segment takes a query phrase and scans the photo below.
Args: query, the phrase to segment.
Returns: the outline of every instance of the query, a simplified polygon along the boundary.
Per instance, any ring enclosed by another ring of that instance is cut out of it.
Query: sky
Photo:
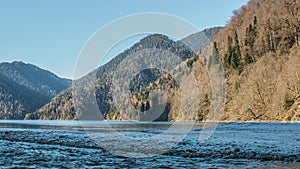
[[[147,12],[160,12],[177,16],[184,19],[193,24],[200,30],[215,26],[224,26],[230,19],[233,13],[232,11],[246,4],[248,0],[149,0],[25,0],[0,0],[0,62],[5,62],[20,61],[33,64],[50,71],[61,77],[72,79],[77,59],[81,50],[89,38],[98,30],[116,19],[133,14]],[[138,40],[135,37],[135,41],[129,41],[123,46],[115,48],[115,53],[120,53]]]

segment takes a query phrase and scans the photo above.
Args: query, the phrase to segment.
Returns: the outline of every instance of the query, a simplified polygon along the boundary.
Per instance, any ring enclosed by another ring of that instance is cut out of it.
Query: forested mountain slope
[[[42,69],[30,64],[26,64],[22,62],[14,62],[12,63],[0,63],[0,119],[24,119],[25,114],[32,112],[36,110],[49,101],[57,94],[68,87],[70,85],[70,81],[65,79],[61,79],[52,73]]]
[[[279,0],[275,1],[269,0],[250,0],[248,4],[235,11],[233,16],[230,22],[214,39],[226,70],[227,94],[227,100],[223,120],[238,121],[300,121],[300,57],[299,45],[300,23],[300,0]]]
[[[97,73],[96,91],[96,95],[99,108],[105,118],[110,119],[123,119],[116,114],[114,105],[112,105],[112,97],[110,91],[111,80],[115,70],[122,61],[127,57],[139,51],[146,49],[154,49],[165,50],[175,54],[180,57],[183,61],[188,59],[193,56],[194,52],[182,42],[179,41],[177,42],[170,40],[167,36],[158,34],[153,34],[155,35],[150,35],[144,38],[130,48],[118,55],[105,65],[98,68]],[[27,115],[25,119],[76,119],[78,118],[75,112],[74,105],[72,101],[72,90],[71,88],[60,95],[44,106],[40,109],[33,113]],[[142,88],[146,86],[150,83],[155,81],[162,76],[162,72],[158,70],[153,69],[151,70],[149,69],[139,74],[131,84],[132,92],[137,91]],[[211,37],[222,28],[212,28],[204,30],[204,36]],[[196,34],[183,39],[183,41],[190,41],[199,36]],[[203,49],[203,46],[198,47]]]
[[[179,43],[171,41],[167,37],[160,35],[153,35],[143,40],[118,56],[106,65],[98,69],[96,89],[97,100],[101,111],[107,119],[118,120],[126,120],[112,104],[109,86],[110,82],[110,77],[117,65],[130,53],[147,47],[160,47],[172,51],[177,51],[181,57],[182,55],[183,63],[190,67],[199,85],[200,99],[200,104],[199,109],[194,117],[189,117],[175,113],[179,111],[180,99],[180,90],[170,77],[166,73],[152,71],[146,76],[141,75],[135,79],[139,82],[146,82],[139,86],[133,86],[131,102],[137,110],[144,111],[151,108],[151,103],[147,102],[150,90],[168,87],[171,89],[168,97],[167,112],[167,120],[172,121],[178,119],[184,121],[205,121],[209,120],[208,116],[211,109],[212,102],[211,97],[212,88],[207,71],[214,65],[221,63],[224,69],[224,76],[226,89],[226,101],[224,112],[219,120],[230,121],[300,121],[300,54],[299,45],[300,23],[300,0],[250,0],[246,5],[235,11],[231,19],[225,27],[214,36],[212,42],[206,49],[193,53]],[[72,109],[72,102],[69,94],[64,93],[59,98],[61,99],[53,101],[38,111],[34,113],[37,120],[47,112],[56,112],[61,119],[60,112],[68,111]],[[195,41],[191,36],[186,42]],[[60,100],[67,101],[60,105]],[[54,105],[49,109],[49,105]]]

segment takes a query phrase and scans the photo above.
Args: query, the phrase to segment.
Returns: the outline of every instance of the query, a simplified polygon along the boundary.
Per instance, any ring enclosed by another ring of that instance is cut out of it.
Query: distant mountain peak
[[[196,52],[197,51],[204,48],[210,44],[213,38],[223,27],[215,27],[211,28],[208,28],[203,30],[203,31],[192,34],[187,37],[186,37],[179,41],[186,45],[189,46],[192,50]]]
[[[155,34],[151,34],[141,39],[140,42],[146,41],[150,41],[149,40],[153,42],[157,42],[159,40],[164,40],[171,41],[171,39],[167,36],[162,34],[156,33]]]
[[[70,81],[65,79],[59,78],[58,76],[51,72],[40,68],[32,64],[26,63],[22,61],[14,61],[10,63],[8,62],[0,63],[0,73],[2,74],[13,81],[30,89],[39,92],[39,93],[48,95],[49,97],[53,97],[70,85]]]
[[[161,48],[163,49],[167,47],[168,45],[165,44],[177,44],[178,46],[177,42],[176,42],[168,37],[168,36],[161,34],[156,33],[147,36],[142,39],[130,48],[129,50],[134,50],[142,48],[142,49],[149,48]]]
[[[1,65],[5,65],[11,67],[31,67],[37,69],[44,70],[40,68],[39,67],[29,63],[26,63],[22,61],[13,61],[11,62],[6,62],[0,63]]]
[[[12,62],[10,63],[12,64],[26,64],[22,61],[14,61]]]

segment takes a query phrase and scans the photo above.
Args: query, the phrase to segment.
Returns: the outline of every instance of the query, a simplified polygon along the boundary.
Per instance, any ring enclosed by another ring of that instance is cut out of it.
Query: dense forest
[[[234,15],[228,24],[214,39],[226,70],[227,93],[224,120],[253,121],[298,121],[300,117],[299,103],[300,95],[300,63],[299,54],[300,14],[300,4],[299,0],[280,0],[276,1],[262,0],[251,0],[244,6],[238,10],[234,10]]]
[[[60,92],[65,89],[70,85],[71,81],[64,79],[58,77],[52,73],[39,68],[35,66],[30,64],[26,64],[22,62],[15,62],[11,63],[0,63],[0,119],[24,119],[25,115],[36,110],[51,100],[55,96]]]

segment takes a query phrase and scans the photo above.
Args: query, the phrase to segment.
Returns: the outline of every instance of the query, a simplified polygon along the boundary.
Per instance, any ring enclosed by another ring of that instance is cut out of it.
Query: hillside
[[[300,23],[300,1],[279,1],[253,0],[235,12],[230,22],[213,38],[212,49],[208,48],[205,50],[211,52],[208,55],[203,52],[197,53],[198,57],[193,57],[187,61],[187,65],[192,65],[193,72],[196,76],[200,89],[200,98],[201,102],[199,111],[194,118],[179,117],[176,113],[176,110],[180,104],[180,96],[177,88],[169,102],[170,111],[168,120],[172,121],[178,119],[192,121],[204,121],[209,120],[208,116],[211,109],[211,88],[208,77],[205,73],[214,63],[213,53],[219,56],[225,70],[226,90],[226,102],[224,112],[220,120],[227,121],[300,121],[300,57],[299,45]],[[147,99],[143,99],[145,94],[152,90],[149,86],[147,89],[140,90],[136,100],[142,100],[145,104]],[[206,84],[203,79],[208,79]]]
[[[46,103],[50,101],[54,96],[56,94],[67,88],[70,83],[70,80],[61,79],[52,73],[41,69],[33,65],[27,64],[20,62],[14,62],[12,63],[0,63],[0,99],[0,119],[23,119],[27,113],[32,112],[36,110]]]
[[[182,42],[187,45],[192,49],[195,51],[197,51],[206,47],[210,45],[211,42],[214,37],[219,31],[223,29],[223,27],[213,27],[215,28],[210,28],[204,29],[204,30],[190,35],[180,40],[180,42]]]
[[[54,98],[48,103],[49,101],[40,106],[39,109],[30,112],[35,112],[26,114],[25,119],[27,120],[31,119],[50,120],[73,120],[78,119],[74,110],[74,104],[72,100],[72,91],[71,89],[67,89]]]
[[[16,62],[8,63],[0,63],[0,72],[8,78],[15,82],[32,90],[52,98],[54,97],[60,92],[68,87],[71,83],[71,81],[67,79],[60,78],[54,74],[48,71],[42,69],[34,65],[15,61]]]
[[[300,121],[300,107],[299,103],[300,95],[300,57],[299,45],[300,23],[300,0],[290,0],[286,1],[282,0],[275,1],[263,0],[251,0],[245,6],[235,11],[230,23],[213,39],[216,43],[226,71],[227,93],[225,111],[222,120],[237,121]]]
[[[155,35],[150,35],[141,40],[130,48],[118,55],[113,59],[105,65],[99,67],[96,74],[97,78],[96,87],[96,96],[99,108],[104,117],[108,119],[125,119],[119,116],[119,112],[116,112],[113,104],[110,89],[111,80],[115,70],[122,61],[127,57],[139,51],[143,51],[145,49],[154,49],[165,50],[170,52],[180,57],[183,61],[188,59],[193,56],[193,51],[189,48],[184,45],[195,38],[199,36],[199,34],[192,35],[182,40],[185,43],[179,42],[181,41],[176,42],[171,40],[166,36],[158,34],[153,34]],[[75,112],[69,110],[74,110],[74,106],[72,100],[66,98],[72,98],[71,88],[70,91],[63,93],[37,111],[27,115],[26,119],[76,119],[78,118]],[[131,92],[133,93],[137,92],[141,89],[153,82],[159,79],[164,73],[160,71],[155,69],[147,69],[139,74],[130,84]],[[204,30],[205,36],[212,37],[214,33],[220,30],[220,28],[213,28]],[[142,119],[138,114],[134,119]],[[204,48],[203,46],[199,46],[198,49]],[[142,104],[140,103],[134,103],[138,106],[140,106],[136,104]],[[148,55],[147,52],[143,54]],[[168,60],[164,61],[168,63]],[[63,117],[68,116],[67,118]]]
[[[135,109],[144,112],[150,110],[154,102],[149,101],[149,93],[153,90],[160,89],[167,90],[168,92],[166,109],[162,119],[172,121],[176,120],[185,121],[206,121],[210,119],[209,114],[213,102],[212,97],[212,88],[214,88],[210,82],[211,75],[207,75],[207,70],[214,68],[218,62],[218,57],[223,65],[226,90],[226,101],[223,114],[219,120],[228,121],[300,121],[300,58],[299,40],[300,28],[300,2],[297,0],[280,0],[276,1],[262,0],[250,0],[247,4],[234,12],[230,22],[214,36],[211,44],[203,50],[196,53],[192,53],[179,42],[175,43],[161,35],[151,36],[143,40],[128,50],[119,55],[105,66],[99,68],[97,74],[96,95],[100,110],[107,119],[116,120],[126,120],[127,118],[122,116],[122,112],[113,106],[110,90],[110,80],[113,73],[118,64],[131,53],[144,48],[156,46],[173,51],[179,51],[179,55],[183,54],[182,59],[184,64],[191,68],[199,87],[199,93],[200,107],[195,116],[191,117],[181,114],[179,105],[181,104],[180,90],[178,86],[170,76],[164,72],[156,72],[153,70],[140,74],[135,78],[131,92],[130,104],[134,105]],[[192,36],[182,40],[182,42],[188,43],[196,41],[204,36]],[[61,109],[59,102],[52,102],[51,105],[56,105],[50,112],[59,112]],[[130,119],[141,120],[143,115],[134,113],[129,115]],[[37,118],[41,117],[44,113],[49,111],[45,107],[37,112]],[[71,100],[68,104],[64,104],[65,109],[72,109]],[[179,65],[174,71],[181,70]],[[182,105],[187,108],[189,104]],[[222,110],[220,106],[217,111]],[[221,70],[220,66],[216,70]]]

